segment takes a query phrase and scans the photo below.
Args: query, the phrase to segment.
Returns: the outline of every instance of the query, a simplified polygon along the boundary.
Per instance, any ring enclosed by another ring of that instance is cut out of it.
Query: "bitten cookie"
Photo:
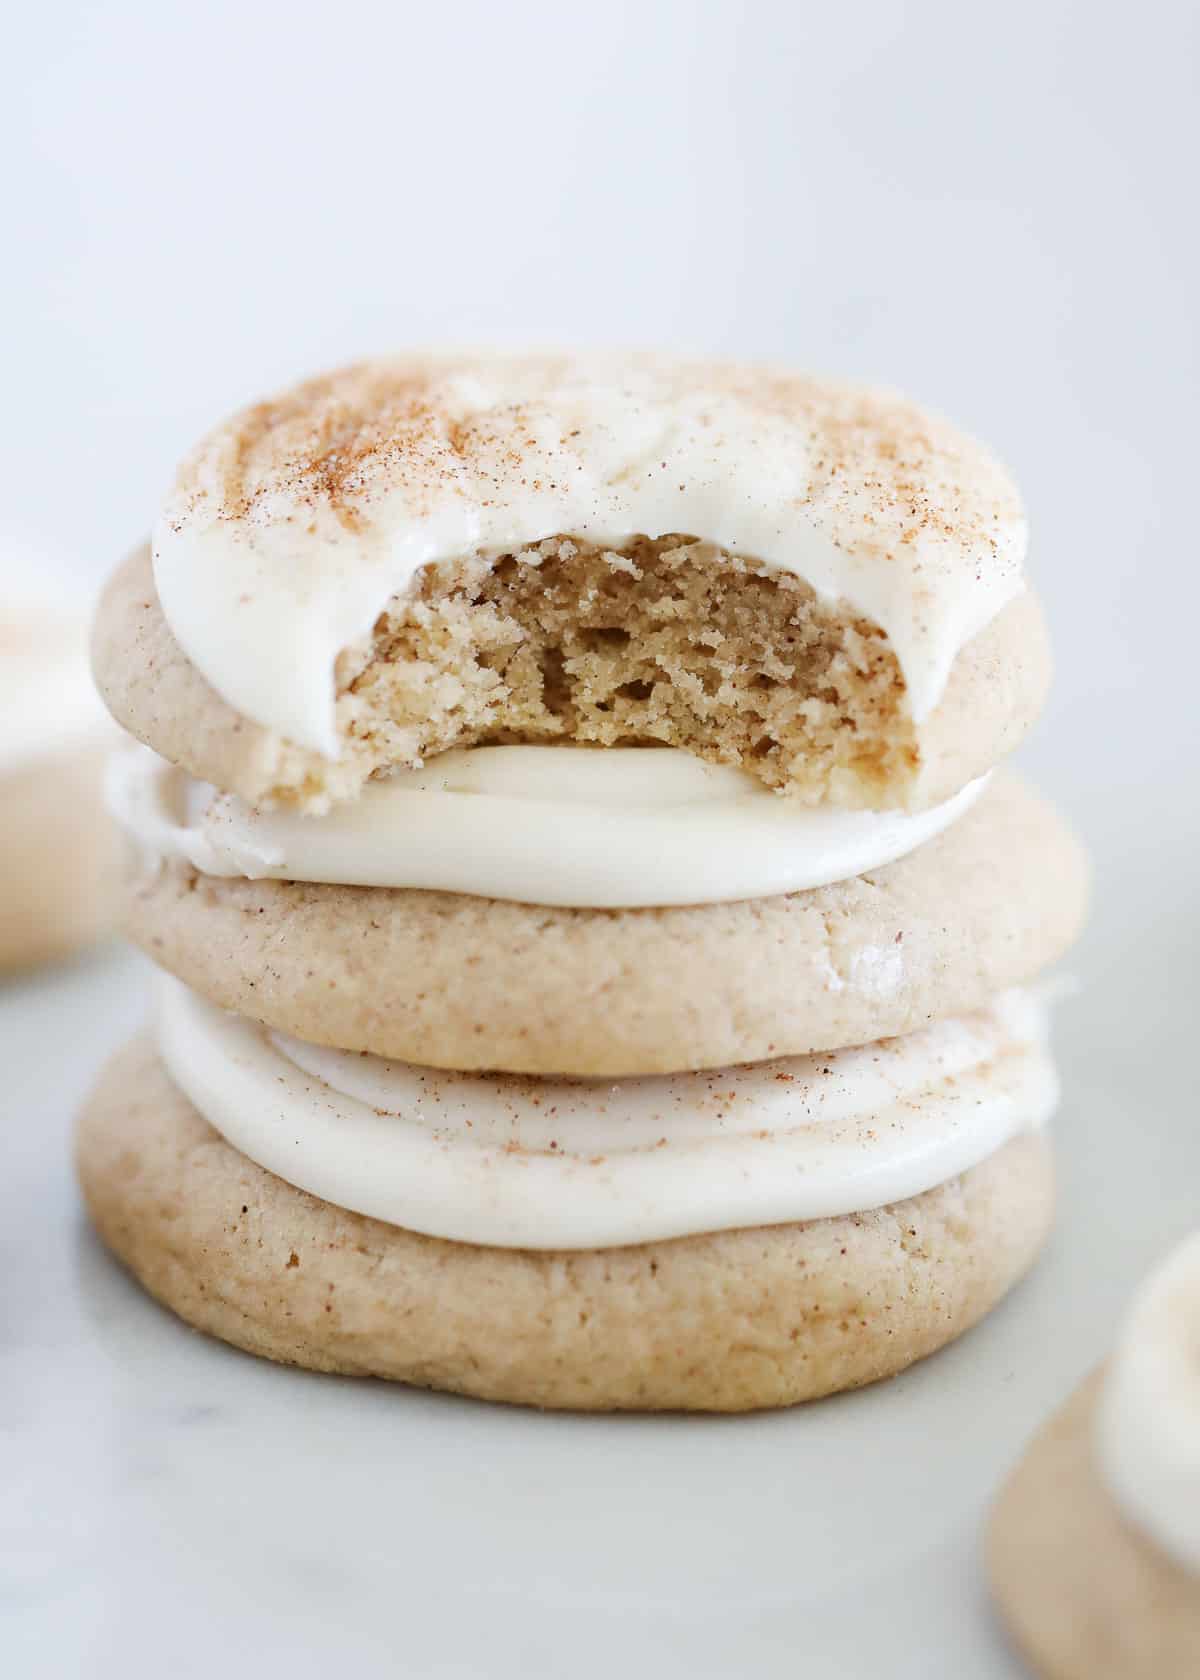
[[[754,368],[639,357],[424,357],[381,359],[312,380],[219,426],[185,463],[153,537],[154,560],[138,554],[113,579],[95,626],[96,678],[117,719],[164,756],[254,804],[283,799],[317,810],[353,795],[370,774],[490,740],[665,745],[731,766],[813,803],[918,809],[942,801],[1013,748],[1041,707],[1050,673],[1041,613],[1024,580],[1025,520],[1015,486],[984,447],[896,395]]]
[[[1012,479],[984,447],[895,394],[759,368],[646,356],[477,354],[386,357],[311,380],[220,425],[182,465],[151,542],[112,579],[94,627],[94,671],[112,711],[137,738],[109,780],[133,859],[125,925],[158,967],[152,1033],[113,1062],[80,1120],[79,1171],[98,1231],[147,1288],[192,1324],[269,1358],[543,1407],[739,1411],[811,1399],[897,1372],[971,1326],[1032,1263],[1052,1213],[1049,1123],[1059,1098],[1038,974],[1076,935],[1088,887],[1080,847],[1047,805],[997,766],[1038,713],[1050,671],[1044,624],[1025,577],[1026,521]]]

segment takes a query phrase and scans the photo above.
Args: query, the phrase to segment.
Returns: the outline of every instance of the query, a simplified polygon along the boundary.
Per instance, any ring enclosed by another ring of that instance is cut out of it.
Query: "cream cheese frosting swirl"
[[[831,1216],[879,1207],[920,1193],[973,1167],[1016,1135],[1046,1121],[1058,1098],[1041,1005],[1026,992],[1006,992],[984,1012],[862,1048],[717,1071],[607,1082],[451,1073],[303,1043],[217,1009],[171,977],[160,976],[157,1018],[159,1051],[173,1080],[220,1135],[251,1160],[325,1201],[426,1235],[478,1244],[539,1249],[587,1249]]]
[[[918,814],[809,807],[771,792],[742,770],[712,765],[677,749],[516,746],[460,749],[441,754],[420,771],[401,771],[367,785],[357,799],[316,817],[290,810],[256,811],[237,798],[194,783],[144,747],[131,748],[109,766],[109,797],[114,813],[148,859],[181,858],[205,875],[378,887],[434,889],[543,905],[606,909],[713,903],[806,890],[852,877],[897,860],[942,831],[972,804],[985,783],[976,781],[943,805]]]
[[[901,666],[909,710],[918,724],[935,709],[958,651],[1022,590],[1026,526],[1016,487],[985,448],[895,394],[751,367],[598,354],[413,356],[370,362],[312,381],[220,425],[186,461],[154,534],[154,572],[162,609],[178,643],[217,692],[240,713],[300,746],[337,758],[334,664],[339,651],[363,639],[390,598],[407,590],[420,566],[466,554],[500,555],[560,534],[618,547],[634,536],[687,533],[805,580],[825,599],[842,601],[883,628]]]
[[[1127,1518],[1181,1566],[1200,1576],[1200,1236],[1198,1232],[1176,1249],[1142,1289],[1122,1330],[1105,1382],[1097,1414],[1096,1452],[1103,1479]]]

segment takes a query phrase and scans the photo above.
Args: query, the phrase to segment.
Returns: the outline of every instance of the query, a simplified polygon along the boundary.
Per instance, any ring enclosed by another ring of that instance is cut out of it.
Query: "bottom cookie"
[[[245,1158],[220,1137],[169,1079],[147,1035],[115,1056],[80,1116],[76,1155],[84,1194],[99,1235],[149,1292],[195,1327],[266,1358],[323,1371],[383,1378],[500,1401],[563,1409],[744,1411],[792,1404],[890,1377],[976,1324],[1030,1266],[1047,1234],[1053,1206],[1052,1152],[1044,1132],[1025,1133],[958,1178],[913,1198],[869,1213],[591,1251],[538,1251],[475,1246],[431,1238],[348,1212],[296,1189]]]
[[[121,869],[121,841],[106,813],[103,800],[104,751],[94,747],[40,760],[0,777],[0,973],[64,957],[109,933],[115,921]]]
[[[1003,1490],[992,1520],[988,1544],[988,1564],[994,1596],[1015,1640],[1037,1674],[1051,1680],[1190,1680],[1200,1673],[1200,1589],[1196,1577],[1181,1569],[1125,1519],[1096,1469],[1095,1423],[1104,1374],[1094,1374],[1039,1434]]]

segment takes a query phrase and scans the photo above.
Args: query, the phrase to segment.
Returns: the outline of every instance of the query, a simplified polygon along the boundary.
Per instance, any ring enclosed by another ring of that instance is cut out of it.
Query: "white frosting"
[[[153,538],[155,578],[164,613],[181,647],[219,693],[239,712],[302,746],[337,757],[333,665],[340,650],[366,637],[382,608],[427,563],[474,552],[500,555],[561,533],[618,546],[634,535],[690,534],[805,579],[826,599],[839,599],[884,628],[901,666],[912,716],[919,722],[936,706],[958,650],[1022,589],[1026,530],[1017,490],[984,448],[892,394],[745,368],[673,362],[654,357],[474,357],[382,361],[345,370],[240,414],[212,433],[184,465]]]
[[[802,890],[849,878],[896,860],[950,825],[980,794],[982,779],[933,810],[916,814],[812,808],[774,794],[740,770],[709,765],[685,752],[671,749],[516,746],[454,750],[426,765],[367,785],[358,799],[317,817],[286,810],[260,813],[238,799],[192,783],[146,748],[131,748],[110,766],[109,802],[121,823],[150,858],[182,858],[207,875],[450,891],[553,906],[608,908],[712,903]]]
[[[977,1164],[1015,1135],[1047,1120],[1055,1105],[1058,1087],[1045,1043],[1043,1010],[1027,993],[1006,993],[986,1012],[864,1048],[706,1073],[607,1082],[445,1072],[301,1043],[219,1010],[164,975],[158,996],[158,1046],[172,1078],[209,1122],[237,1149],[283,1179],[332,1203],[428,1235],[480,1244],[536,1248],[593,1248],[829,1216],[881,1206],[920,1193]]]
[[[33,762],[88,743],[109,733],[112,728],[91,680],[86,643],[86,627],[82,622],[43,610],[24,601],[0,607],[0,774],[19,770]]]
[[[1096,1424],[1097,1461],[1104,1480],[1126,1517],[1181,1566],[1200,1575],[1200,1232],[1177,1249],[1141,1291],[1123,1329],[1104,1383]]]

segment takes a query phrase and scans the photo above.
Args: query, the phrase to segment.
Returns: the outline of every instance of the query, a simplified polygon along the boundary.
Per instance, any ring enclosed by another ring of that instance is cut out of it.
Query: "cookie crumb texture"
[[[620,550],[602,550],[561,536],[495,560],[472,559],[426,567],[409,597],[395,600],[378,621],[369,643],[343,653],[337,668],[339,729],[358,779],[391,765],[411,765],[451,747],[500,742],[673,746],[748,771],[768,786],[847,806],[903,803],[918,768],[914,729],[904,707],[904,684],[894,655],[878,627],[820,599],[805,582],[686,537],[638,538]]]
[[[0,974],[65,958],[109,935],[115,928],[121,896],[122,850],[116,830],[107,820],[103,798],[104,750],[100,746],[55,754],[0,777]]]
[[[931,1353],[975,1324],[1030,1266],[1049,1228],[1053,1197],[1050,1146],[1043,1135],[1024,1135],[958,1179],[893,1207],[861,1215],[590,1252],[542,1252],[476,1247],[426,1237],[342,1210],[296,1189],[245,1159],[216,1133],[171,1082],[146,1037],[121,1052],[105,1071],[80,1120],[77,1163],[89,1209],[103,1240],[152,1294],[194,1326],[252,1353],[316,1370],[373,1376],[500,1401],[583,1411],[644,1410],[744,1411],[790,1404],[880,1380]]]
[[[617,911],[554,909],[447,893],[204,877],[182,864],[137,871],[126,894],[124,929],[151,959],[219,1006],[309,1041],[418,1063],[469,1070],[614,1078],[724,1066],[863,1043],[981,1007],[999,990],[1025,982],[1061,955],[1077,934],[1087,902],[1087,868],[1080,846],[1049,805],[1012,776],[1002,775],[957,823],[908,856],[862,877],[802,893],[720,905]]]
[[[233,710],[210,686],[177,643],[158,600],[148,548],[137,551],[115,572],[101,600],[93,632],[94,671],[101,694],[120,724],[169,760],[253,805],[294,804],[315,813],[356,795],[366,778],[393,765],[412,765],[453,746],[486,742],[637,742],[679,746],[709,760],[740,765],[769,785],[807,799],[861,807],[922,809],[948,798],[1018,744],[1042,705],[1051,669],[1045,622],[1035,596],[1026,590],[960,651],[939,706],[918,727],[912,724],[895,655],[877,627],[819,599],[805,582],[730,557],[711,545],[676,537],[637,542],[621,553],[551,538],[519,556],[430,566],[380,615],[368,640],[342,652],[336,665],[337,717],[346,748],[334,763],[286,740]]]

